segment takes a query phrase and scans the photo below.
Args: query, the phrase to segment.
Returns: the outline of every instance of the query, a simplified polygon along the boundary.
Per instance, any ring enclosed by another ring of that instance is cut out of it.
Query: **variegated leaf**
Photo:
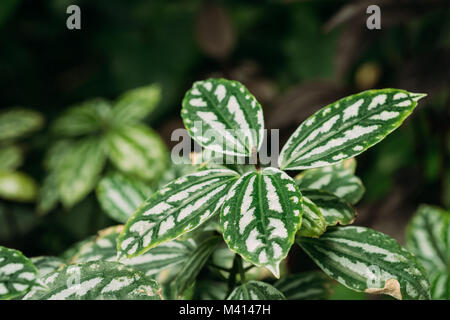
[[[295,170],[326,166],[357,155],[379,142],[399,126],[417,105],[417,101],[426,95],[423,94],[410,93],[406,91],[397,89],[383,89],[379,90],[370,90],[346,97],[321,109],[303,122],[289,139],[280,153],[279,164],[282,169],[289,170]]]
[[[221,223],[223,230],[223,236],[230,249],[235,252],[254,265],[266,267],[277,277],[279,277],[279,264],[286,256],[294,241],[295,235],[301,224],[302,218],[302,196],[292,178],[282,171],[274,168],[265,168],[264,170],[245,174],[233,185],[221,210]]]
[[[0,113],[0,141],[16,139],[28,134],[41,128],[44,122],[44,119],[41,114],[35,111],[22,108],[14,108]]]
[[[431,296],[433,300],[450,300],[450,273],[448,272],[435,272],[430,276],[431,292]]]
[[[93,241],[95,238],[95,236],[91,236],[83,240],[79,241],[75,243],[65,250],[63,252],[59,257],[60,258],[68,264],[79,252],[82,247],[87,243]]]
[[[262,108],[251,93],[239,82],[223,79],[207,79],[209,80],[195,82],[193,86],[186,94],[183,100],[181,114],[185,126],[192,138],[203,147],[221,153],[240,156],[249,156],[260,149],[263,140],[264,122]]]
[[[260,281],[249,281],[237,287],[236,287],[228,297],[227,300],[286,300],[285,296],[277,289],[271,285],[267,283]]]
[[[31,262],[34,264],[38,271],[38,279],[42,278],[48,274],[57,270],[65,266],[65,262],[61,259],[57,257],[49,256],[38,256],[40,257],[35,257],[31,258]]]
[[[353,204],[357,203],[364,193],[365,189],[361,181],[354,173],[356,165],[356,162],[353,158],[334,165],[306,170],[295,177],[296,182],[301,190],[306,189],[320,189],[334,194]]]
[[[0,246],[0,300],[9,299],[23,295],[35,284],[37,277],[37,270],[33,263],[20,252],[16,250],[7,248]]]
[[[147,180],[155,180],[159,178],[167,166],[168,154],[167,148],[161,138],[155,131],[141,124],[116,129],[110,132],[107,137],[108,145],[108,154],[111,161],[117,168],[125,173]]]
[[[89,134],[93,134],[102,131],[104,125],[109,123],[111,116],[111,107],[109,103],[102,99],[94,99],[82,103],[76,106],[71,107],[60,116],[53,124],[52,129],[58,136],[72,137]]]
[[[448,272],[450,263],[450,212],[446,211],[437,207],[426,205],[421,205],[409,223],[406,234],[406,246],[419,260],[421,264],[425,267],[430,275],[435,272],[439,271],[444,272]]]
[[[148,276],[153,276],[162,271],[180,264],[186,261],[196,247],[195,242],[191,239],[184,241],[175,240],[163,243],[156,247],[139,256],[128,259],[121,259],[121,263],[140,271],[144,273]],[[80,263],[92,261],[117,261],[117,239],[124,226],[115,226],[99,231],[99,235],[95,238],[85,243],[80,247],[75,255],[71,259],[70,263]]]
[[[320,208],[311,201],[311,200],[304,196],[303,199],[303,212],[302,223],[298,233],[299,236],[308,237],[318,238],[320,236],[325,232],[327,227],[327,223],[324,217]]]
[[[332,287],[331,279],[327,277],[324,273],[316,271],[311,271],[288,275],[277,281],[274,285],[279,291],[283,293],[288,300],[307,300],[326,299],[331,295]]]
[[[118,300],[160,300],[160,288],[158,283],[154,280],[147,277],[141,272],[115,262],[93,261],[86,263],[66,266],[62,269],[46,275],[41,280],[44,286],[40,287],[35,287],[23,298],[26,300]]]
[[[156,107],[161,98],[161,88],[157,85],[148,85],[150,86],[141,87],[128,91],[119,97],[112,111],[112,116],[114,123],[119,124],[134,123],[145,119]]]
[[[11,171],[16,169],[23,163],[24,159],[23,154],[20,148],[14,145],[6,145],[8,146],[4,146],[0,147],[0,170],[5,171]]]
[[[38,190],[37,185],[33,178],[26,174],[18,171],[0,171],[0,197],[7,200],[23,202],[28,202],[33,201],[36,197]]]
[[[99,138],[85,138],[71,145],[64,153],[58,161],[55,169],[57,187],[58,187],[60,199],[65,206],[70,207],[84,198],[96,186],[99,175],[103,168],[105,161],[105,154],[102,142]]]
[[[216,235],[205,240],[201,243],[198,246],[184,263],[173,282],[176,287],[175,291],[177,296],[182,296],[190,287],[194,282],[198,274],[199,274],[203,267],[210,257],[220,240]]]
[[[116,172],[106,176],[101,180],[96,189],[97,197],[104,212],[113,219],[124,224],[141,204],[151,195],[152,191],[150,187],[145,183],[137,178],[129,177]]]
[[[320,190],[306,189],[302,190],[302,194],[314,203],[320,210],[325,220],[327,226],[344,225],[352,224],[356,217],[356,212],[352,206],[346,201],[340,198],[333,194]]]
[[[425,271],[410,252],[400,246],[395,240],[384,234],[364,227],[346,226],[348,227],[332,227],[318,239],[297,237],[297,242],[323,271],[329,276],[351,289],[358,291],[364,291],[368,293],[387,294],[399,299],[430,299],[430,289]]]
[[[130,257],[139,255],[163,242],[172,240],[196,228],[216,213],[224,201],[230,187],[238,178],[238,174],[230,170],[213,169],[198,172],[179,178],[168,184],[150,197],[136,212],[128,221],[119,238],[118,248],[122,255]]]

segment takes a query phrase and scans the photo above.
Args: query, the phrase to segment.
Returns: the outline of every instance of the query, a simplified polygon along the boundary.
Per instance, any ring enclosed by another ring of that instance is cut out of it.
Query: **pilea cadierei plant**
[[[355,176],[356,156],[382,140],[402,123],[424,95],[397,89],[370,90],[344,98],[321,109],[303,122],[283,147],[276,167],[264,167],[257,162],[264,135],[263,109],[250,92],[239,82],[222,79],[210,79],[194,83],[183,100],[181,115],[189,135],[207,151],[220,155],[183,172],[194,171],[165,184],[134,210],[147,191],[125,179],[114,177],[100,187],[99,198],[110,204],[102,207],[126,225],[109,228],[71,248],[60,257],[44,257],[28,259],[15,250],[0,248],[0,297],[34,299],[258,299],[318,299],[328,297],[331,278],[352,290],[391,295],[398,299],[430,299],[430,288],[426,271],[412,254],[387,235],[364,227],[349,226],[357,217],[353,206],[362,196],[364,188],[359,178]],[[294,243],[300,246],[322,270],[289,275],[283,262]],[[216,161],[223,156],[256,160],[256,166],[236,163],[229,165]],[[287,172],[305,170],[293,178]]]

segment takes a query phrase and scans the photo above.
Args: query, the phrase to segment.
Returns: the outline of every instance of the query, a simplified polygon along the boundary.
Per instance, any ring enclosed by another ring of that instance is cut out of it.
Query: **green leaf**
[[[141,204],[151,195],[152,191],[150,187],[139,179],[128,177],[119,173],[114,173],[102,178],[96,189],[97,196],[102,208],[106,213],[110,217],[118,222],[125,223]]]
[[[24,256],[21,252],[16,250],[7,248],[0,246],[0,300],[9,299],[23,295],[34,285],[37,277],[37,270],[31,261]]]
[[[285,296],[277,289],[271,285],[261,281],[249,281],[237,287],[236,287],[228,297],[227,300],[286,300]]]
[[[37,201],[37,211],[41,214],[46,214],[52,210],[57,206],[59,199],[59,195],[57,191],[57,176],[54,172],[50,172],[45,178],[39,190]]]
[[[306,170],[295,177],[296,182],[301,190],[306,189],[318,189],[332,193],[344,199],[352,204],[356,204],[360,199],[364,193],[365,189],[361,181],[354,173],[356,165],[356,161],[352,158],[337,164],[330,166]]]
[[[435,273],[431,275],[430,279],[431,289],[431,296],[433,300],[450,300],[450,276],[449,272],[435,272]]]
[[[119,128],[110,132],[107,137],[109,157],[112,162],[117,168],[125,173],[131,174],[143,179],[150,180],[158,179],[167,166],[168,153],[167,148],[158,134],[151,129],[143,125],[135,125],[124,128]]]
[[[31,177],[24,173],[20,172],[6,172],[0,171],[0,197],[7,200],[23,202],[29,202],[34,200],[38,191],[37,186],[35,182]]]
[[[306,197],[314,203],[320,210],[325,220],[327,226],[344,225],[352,224],[356,217],[356,211],[349,203],[333,194],[320,190],[306,189],[302,191],[303,196]]]
[[[410,252],[400,246],[395,240],[384,234],[364,227],[346,226],[348,227],[332,227],[318,239],[306,238],[297,238],[297,242],[323,271],[329,276],[351,289],[358,291],[364,291],[368,293],[387,294],[399,299],[430,299],[429,285],[425,271]]]
[[[166,242],[156,247],[137,257],[127,259],[123,259],[119,262],[142,272],[149,276],[153,276],[162,271],[180,264],[186,261],[196,246],[194,241],[191,239],[187,241],[181,241],[177,240]],[[115,226],[99,231],[99,235],[96,238],[86,242],[78,249],[76,254],[71,258],[70,263],[79,263],[93,261],[117,261],[117,239],[124,226]]]
[[[34,111],[21,108],[15,108],[0,113],[0,141],[15,139],[26,135],[41,128],[44,122],[44,119],[40,113]]]
[[[208,279],[202,279],[195,282],[195,290],[193,300],[224,300],[226,296],[227,290],[227,283],[223,281],[212,280]]]
[[[67,207],[71,207],[75,204],[83,199],[96,185],[101,171],[102,171],[105,161],[105,153],[103,147],[102,141],[96,138],[85,138],[72,144],[70,148],[66,150],[59,160],[55,170],[57,186],[62,203]]]
[[[151,85],[143,87],[137,88],[129,91],[120,96],[113,109],[112,112],[113,121],[118,124],[134,123],[143,120],[155,109],[161,98],[161,88],[157,85]]]
[[[127,222],[123,231],[120,235],[118,246],[120,252],[124,255],[131,257],[139,255],[163,242],[174,239],[196,228],[216,213],[224,201],[230,187],[239,176],[236,172],[229,170],[214,169],[197,172],[180,178],[168,184],[150,197]]]
[[[38,278],[40,279],[47,275],[48,274],[53,272],[65,266],[65,262],[61,259],[57,257],[49,256],[38,256],[40,257],[35,257],[31,258],[31,262],[34,264],[38,271]]]
[[[417,94],[397,89],[383,89],[379,90],[368,90],[339,100],[323,108],[303,122],[289,139],[280,153],[279,162],[280,168],[287,170],[295,170],[326,166],[356,156],[382,140],[390,133],[402,124],[406,117],[410,115],[417,104],[417,101],[425,96],[424,94]]]
[[[317,238],[325,232],[327,227],[327,223],[319,207],[312,202],[311,200],[304,196],[303,199],[303,219],[302,224],[298,232],[298,236],[308,237],[312,237]]]
[[[203,147],[224,154],[243,156],[249,156],[260,149],[263,140],[264,122],[262,108],[251,93],[239,82],[222,79],[207,79],[209,80],[195,82],[193,86],[186,94],[183,100],[181,114],[185,126],[192,138]]]
[[[441,209],[437,207],[426,205],[421,205],[409,223],[406,234],[406,246],[418,259],[428,272],[430,274],[437,271],[445,272],[449,272],[450,260],[450,212]]]
[[[239,254],[246,260],[255,265],[265,267],[271,271],[275,276],[279,278],[279,264],[286,256],[295,239],[295,234],[301,224],[302,214],[302,196],[293,179],[283,172],[274,168],[267,168],[261,171],[248,173],[242,176],[232,187],[222,207],[220,216],[224,239],[231,250]]]
[[[102,99],[93,99],[76,106],[70,108],[61,115],[54,123],[52,127],[53,132],[59,136],[73,137],[82,135],[91,134],[107,129],[108,127],[111,116],[111,107],[109,103]]]
[[[14,145],[10,145],[8,146],[4,146],[0,148],[0,170],[7,171],[11,171],[16,169],[23,163],[24,159],[22,152],[20,148]]]
[[[332,282],[323,272],[314,271],[288,275],[277,281],[274,285],[277,289],[285,295],[288,300],[306,300],[327,299],[331,295],[332,287]]]
[[[192,253],[179,271],[177,276],[174,280],[174,284],[176,287],[176,295],[181,296],[187,291],[194,282],[197,276],[200,272],[205,264],[208,260],[219,242],[220,242],[220,237],[214,236],[203,241]]]
[[[160,289],[158,283],[154,280],[146,277],[143,273],[115,262],[94,261],[86,263],[66,266],[62,269],[52,273],[48,274],[42,278],[43,288],[35,287],[25,296],[24,300],[117,300],[160,300]]]

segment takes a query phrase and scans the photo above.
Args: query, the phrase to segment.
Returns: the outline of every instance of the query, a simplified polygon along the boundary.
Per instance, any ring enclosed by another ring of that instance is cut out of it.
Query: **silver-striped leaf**
[[[411,93],[398,89],[381,89],[379,90],[370,90],[346,97],[323,108],[307,119],[300,125],[284,146],[280,154],[279,161],[280,168],[287,170],[295,170],[326,166],[356,156],[382,140],[390,133],[402,124],[406,117],[410,115],[417,104],[417,101],[426,95]]]
[[[21,296],[31,289],[31,288],[36,282],[38,271],[31,261],[23,255],[20,251],[0,246],[0,300],[10,299]]]
[[[156,247],[139,256],[127,259],[126,257],[119,262],[135,269],[143,272],[148,276],[154,276],[162,271],[184,263],[190,256],[196,247],[195,242],[191,239],[184,241],[174,240],[163,243]],[[117,239],[124,226],[115,226],[99,231],[97,237],[85,243],[80,247],[75,255],[71,258],[70,263],[82,263],[92,261],[117,261]]]
[[[303,196],[303,212],[302,223],[300,228],[297,234],[304,237],[312,237],[317,238],[321,236],[325,232],[327,227],[327,223],[323,214],[320,208],[308,198],[305,196]]]
[[[260,281],[249,281],[235,288],[228,297],[227,300],[284,300],[287,298],[280,291],[273,286],[267,283]]]
[[[277,277],[279,277],[279,263],[285,258],[295,239],[295,234],[301,225],[302,217],[302,196],[293,179],[283,172],[275,168],[267,168],[257,172],[250,172],[242,176],[232,187],[221,209],[220,220],[225,241],[231,250],[237,253],[250,263],[267,268]]]
[[[277,281],[274,285],[279,291],[283,293],[288,300],[307,300],[328,299],[332,291],[332,280],[320,271],[311,271],[309,272],[305,272],[288,275]]]
[[[439,271],[444,272],[449,272],[450,258],[450,212],[444,210],[434,206],[426,205],[421,205],[409,223],[406,234],[406,247],[418,258],[420,262],[427,270],[430,275],[435,272]]]
[[[320,210],[325,220],[327,226],[344,225],[352,224],[355,219],[357,214],[354,208],[346,201],[340,198],[335,195],[325,191],[319,190],[310,189],[306,189],[302,191],[303,196],[306,197],[314,203]]]
[[[34,257],[30,259],[33,264],[34,264],[38,271],[38,277],[39,279],[45,276],[50,273],[55,271],[65,266],[65,262],[61,259],[57,257],[51,256],[37,256],[39,257]]]
[[[38,130],[42,127],[44,123],[44,119],[42,115],[35,111],[27,109],[21,108],[13,108],[0,113],[0,141],[10,140],[19,138],[29,134],[34,131]]]
[[[167,148],[159,135],[153,130],[142,124],[133,124],[135,125],[115,129],[109,132],[107,136],[108,148],[108,154],[109,158],[116,167],[123,172],[150,181],[158,179],[164,171],[167,166],[168,158],[168,153]]]
[[[136,88],[126,92],[119,97],[112,110],[112,120],[118,125],[133,123],[144,120],[156,107],[161,98],[161,89],[158,85],[152,84],[152,85]]]
[[[211,255],[220,241],[220,237],[214,236],[209,238],[208,238],[198,245],[198,247],[193,251],[189,257],[184,263],[178,273],[173,282],[176,288],[175,291],[177,296],[182,296],[191,286],[194,282],[203,267],[209,259]]]
[[[203,147],[221,153],[240,156],[249,156],[260,149],[263,140],[264,122],[262,108],[251,93],[239,82],[223,79],[209,79],[202,81],[195,82],[183,99],[181,115],[185,126],[190,136]]]
[[[104,212],[113,219],[124,224],[136,210],[152,193],[151,188],[145,182],[133,177],[129,177],[117,172],[108,175],[101,179],[96,189],[97,198]]]
[[[317,168],[306,170],[295,177],[296,182],[301,190],[306,189],[318,189],[332,193],[344,199],[352,204],[356,204],[361,198],[365,190],[362,182],[354,173],[356,165],[356,161],[352,158],[334,165]]]
[[[450,273],[448,272],[434,272],[430,277],[431,292],[431,296],[433,300],[450,300]]]
[[[154,280],[147,277],[141,272],[116,262],[93,261],[81,264],[70,265],[52,273],[48,274],[41,279],[43,286],[39,287],[34,287],[24,298],[24,300],[157,300],[161,299],[159,284]]]
[[[347,226],[345,227],[332,227],[318,239],[297,237],[297,242],[314,261],[326,274],[345,286],[356,291],[364,291],[368,293],[387,294],[399,299],[430,299],[430,288],[425,271],[412,254],[398,244],[395,240],[384,234],[364,227]]]
[[[121,254],[130,257],[139,255],[161,243],[174,239],[196,228],[216,213],[224,201],[230,187],[239,177],[237,173],[231,170],[214,169],[201,171],[181,177],[163,187],[142,204],[135,213],[128,221],[119,237],[118,249]]]

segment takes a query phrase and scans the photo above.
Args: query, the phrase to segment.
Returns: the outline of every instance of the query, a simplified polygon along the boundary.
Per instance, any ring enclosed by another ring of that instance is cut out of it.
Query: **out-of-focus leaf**
[[[31,177],[24,173],[20,172],[16,172],[0,171],[0,197],[7,200],[23,202],[29,202],[34,200],[36,196],[38,190],[37,186],[35,182]]]
[[[287,300],[307,300],[326,299],[331,295],[332,280],[320,271],[312,271],[310,272],[306,272],[288,275],[277,281],[274,285],[277,289],[285,295]]]
[[[435,272],[430,276],[431,292],[431,296],[433,300],[450,300],[450,273],[448,272]]]
[[[126,176],[116,172],[104,177],[99,183],[96,190],[97,197],[105,213],[118,222],[125,223],[141,204],[151,195],[152,191],[150,187],[145,183],[138,179]]]
[[[56,120],[52,127],[53,131],[59,136],[64,136],[71,137],[94,133],[107,128],[109,124],[109,120],[111,116],[111,107],[109,103],[102,99],[95,99],[82,103],[81,105],[69,108],[67,111]]]
[[[22,152],[20,148],[14,145],[10,145],[8,146],[0,147],[0,170],[7,171],[11,171],[19,167],[23,162],[24,161]]]
[[[129,91],[120,96],[117,101],[112,110],[112,118],[115,124],[123,124],[132,123],[143,120],[155,109],[161,98],[161,88],[157,85],[150,85],[143,87],[137,88]]]
[[[224,300],[226,296],[227,290],[227,283],[223,281],[211,280],[208,279],[204,280],[200,280],[195,283],[195,290],[193,298],[195,300]]]
[[[167,165],[167,161],[168,153],[167,148],[157,133],[151,129],[143,125],[135,125],[124,128],[119,128],[110,132],[107,138],[108,142],[108,154],[110,159],[118,169],[126,173],[148,180],[153,180],[157,179],[161,176]]]
[[[56,174],[54,172],[50,172],[45,178],[39,190],[37,201],[37,211],[41,214],[46,214],[57,206],[59,199],[58,187],[57,182]]]
[[[85,138],[74,143],[61,157],[58,162],[57,168],[55,168],[56,180],[61,201],[67,207],[71,207],[82,199],[96,186],[99,175],[103,168],[106,157],[102,141],[96,138]]]
[[[227,300],[284,300],[287,298],[280,291],[273,286],[267,283],[260,281],[249,281],[235,288],[232,293],[228,296]]]
[[[21,108],[16,108],[11,110],[0,112],[0,141],[14,139],[21,137],[39,129],[44,124],[44,119],[41,114],[35,111]]]

